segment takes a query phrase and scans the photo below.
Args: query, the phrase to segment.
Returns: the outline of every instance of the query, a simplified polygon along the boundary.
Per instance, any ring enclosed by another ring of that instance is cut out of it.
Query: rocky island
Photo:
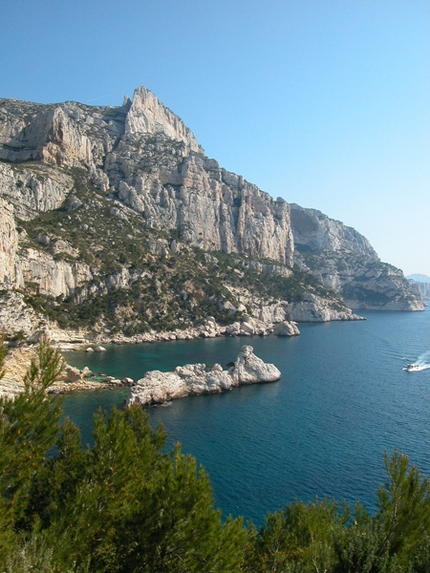
[[[254,354],[252,346],[244,345],[241,350],[233,366],[224,371],[220,363],[208,368],[205,364],[191,364],[177,367],[173,372],[150,371],[131,388],[126,405],[130,406],[135,404],[145,406],[160,404],[188,396],[220,393],[242,385],[278,381],[282,374],[275,365],[266,363]]]

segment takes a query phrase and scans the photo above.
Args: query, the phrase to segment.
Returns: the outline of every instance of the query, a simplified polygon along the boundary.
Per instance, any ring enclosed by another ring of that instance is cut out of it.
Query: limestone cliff
[[[4,166],[0,176],[0,183],[4,193],[16,206],[18,216],[23,216],[23,208],[39,211],[58,208],[71,188],[71,182],[64,168],[85,166],[92,181],[102,192],[116,192],[121,201],[143,215],[148,225],[177,230],[180,238],[208,250],[243,253],[255,258],[270,258],[290,266],[293,262],[293,242],[287,202],[275,200],[241,177],[221,169],[216,161],[208,159],[188,127],[147,89],[138,87],[131,103],[128,99],[121,108],[95,108],[72,102],[45,106],[10,100],[0,100],[0,158],[15,167]],[[33,166],[26,170],[22,162],[37,161],[37,169]],[[53,166],[49,171],[45,164]]]
[[[295,245],[295,263],[300,269],[313,275],[327,287],[333,289],[341,295],[347,306],[353,309],[410,310],[423,310],[424,306],[419,294],[414,292],[400,270],[391,265],[382,263],[376,253],[367,240],[354,229],[330,218],[316,210],[303,208],[291,203],[291,220]]]
[[[258,321],[271,305],[284,301],[286,310],[278,320],[334,320],[355,318],[340,297],[354,307],[369,307],[369,297],[363,295],[364,276],[377,296],[370,307],[416,309],[421,305],[403,282],[401,272],[382,263],[364,237],[337,222],[272,197],[241,177],[220,167],[216,160],[207,157],[188,126],[143,86],[119,107],[100,107],[71,102],[45,105],[15,100],[0,100],[0,289],[18,292],[21,303],[36,310],[35,330],[41,317],[65,326],[90,327],[102,337],[121,331],[129,335],[152,329],[186,328],[213,315],[222,324],[251,324],[242,318],[247,315]]]
[[[18,247],[18,234],[16,229],[13,211],[13,207],[6,201],[0,198],[0,285],[4,285],[7,288],[14,288],[18,286],[20,282],[17,276],[16,265],[16,258]]]
[[[408,278],[408,281],[411,287],[417,296],[421,296],[424,300],[430,301],[430,282],[426,282],[418,280],[415,280]]]

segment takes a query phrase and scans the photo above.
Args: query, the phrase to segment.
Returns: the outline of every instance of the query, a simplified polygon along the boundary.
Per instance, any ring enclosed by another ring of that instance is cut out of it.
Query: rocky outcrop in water
[[[229,390],[240,385],[267,382],[273,382],[280,379],[282,373],[272,364],[266,364],[254,354],[252,346],[243,346],[233,367],[224,371],[221,365],[217,364],[210,368],[203,364],[196,364],[179,366],[172,372],[150,371],[132,387],[127,402],[127,406],[136,405],[146,406],[165,403],[172,400],[188,396],[219,393]]]

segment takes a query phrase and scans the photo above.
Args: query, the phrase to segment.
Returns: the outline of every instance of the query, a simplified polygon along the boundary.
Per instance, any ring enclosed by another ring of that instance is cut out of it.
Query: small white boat
[[[405,371],[410,372],[416,372],[424,370],[428,368],[430,368],[430,365],[426,364],[417,364],[413,363],[408,365],[404,368]]]

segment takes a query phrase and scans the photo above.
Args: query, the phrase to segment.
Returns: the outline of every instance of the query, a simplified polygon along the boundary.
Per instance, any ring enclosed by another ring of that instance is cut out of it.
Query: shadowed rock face
[[[341,250],[351,251],[358,255],[362,255],[370,259],[377,260],[378,256],[370,244],[368,240],[354,229],[328,217],[319,211],[314,209],[307,209],[295,204],[290,204],[291,214],[291,222],[293,229],[295,245],[301,248],[301,251],[324,251],[335,252]]]
[[[276,381],[280,379],[282,373],[272,364],[266,364],[254,354],[252,346],[243,346],[233,367],[226,372],[218,363],[209,369],[203,364],[196,364],[177,367],[174,372],[149,371],[131,390],[127,402],[127,406],[136,405],[146,406],[162,403],[192,395],[197,395],[219,393],[241,385]]]
[[[415,293],[401,271],[389,264],[382,263],[366,238],[352,228],[330,218],[316,210],[303,208],[294,204],[290,204],[291,220],[295,246],[295,264],[304,271],[312,274],[325,286],[339,293],[349,308],[356,309],[401,310],[424,310],[424,305],[420,296]],[[300,321],[300,316],[296,314],[292,319]]]

